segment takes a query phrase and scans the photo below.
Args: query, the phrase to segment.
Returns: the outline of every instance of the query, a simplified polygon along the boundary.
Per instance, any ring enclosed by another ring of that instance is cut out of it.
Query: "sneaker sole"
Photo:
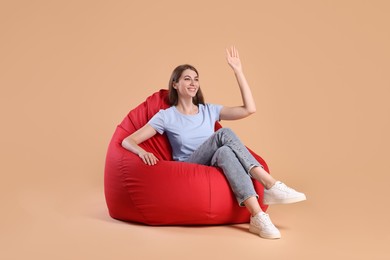
[[[303,196],[293,198],[285,199],[276,200],[274,199],[272,200],[268,200],[264,199],[263,202],[265,205],[282,204],[288,204],[300,202],[306,200],[306,196],[304,194]]]
[[[260,231],[260,229],[253,226],[250,226],[249,229],[250,232],[260,236],[260,237],[268,239],[280,239],[281,237],[280,233],[278,234],[268,234]]]

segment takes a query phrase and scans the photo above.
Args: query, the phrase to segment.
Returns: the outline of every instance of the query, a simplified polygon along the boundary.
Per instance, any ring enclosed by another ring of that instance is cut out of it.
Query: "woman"
[[[214,132],[215,122],[219,120],[236,120],[244,118],[252,114],[256,111],[255,103],[249,86],[244,75],[238,52],[234,46],[226,50],[227,60],[234,72],[241,92],[243,104],[241,106],[231,107],[204,103],[203,95],[200,88],[198,71],[192,66],[187,64],[179,66],[173,71],[169,83],[169,100],[171,107],[160,111],[144,126],[123,140],[122,147],[136,154],[148,165],[154,165],[159,162],[155,155],[144,150],[138,145],[157,133],[161,134],[166,133],[171,145],[174,160],[221,167],[240,206],[245,206],[251,214],[249,231],[257,234],[264,238],[276,239],[281,237],[279,230],[272,223],[268,215],[262,211],[251,178],[261,182],[265,188],[264,193],[264,204],[289,203],[301,201],[306,199],[305,195],[290,188],[267,173],[230,129],[222,128]]]

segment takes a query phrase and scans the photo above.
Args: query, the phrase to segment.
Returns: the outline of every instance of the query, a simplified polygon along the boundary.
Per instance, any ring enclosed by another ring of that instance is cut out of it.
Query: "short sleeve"
[[[223,106],[222,105],[212,104],[207,104],[209,110],[211,115],[214,117],[212,118],[216,120],[214,121],[220,121],[220,113]]]
[[[148,124],[152,126],[159,134],[163,134],[165,130],[164,117],[164,110],[161,110],[153,116],[149,121]]]

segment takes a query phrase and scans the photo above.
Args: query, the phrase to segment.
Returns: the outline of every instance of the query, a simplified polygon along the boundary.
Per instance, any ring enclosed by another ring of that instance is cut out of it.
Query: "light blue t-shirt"
[[[214,133],[215,122],[219,121],[220,113],[222,107],[221,105],[207,104],[205,105],[199,104],[199,110],[198,114],[192,115],[186,115],[179,112],[175,106],[169,108],[164,110],[161,110],[152,117],[148,123],[160,134],[166,133],[172,148],[173,159],[177,161],[184,161],[205,141]]]

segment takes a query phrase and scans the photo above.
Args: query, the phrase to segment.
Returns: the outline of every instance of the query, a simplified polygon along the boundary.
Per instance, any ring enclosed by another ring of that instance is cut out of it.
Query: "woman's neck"
[[[198,107],[192,103],[192,99],[188,99],[190,100],[179,100],[177,105],[176,106],[177,110],[182,113],[187,115],[191,115],[199,113],[198,112]]]

